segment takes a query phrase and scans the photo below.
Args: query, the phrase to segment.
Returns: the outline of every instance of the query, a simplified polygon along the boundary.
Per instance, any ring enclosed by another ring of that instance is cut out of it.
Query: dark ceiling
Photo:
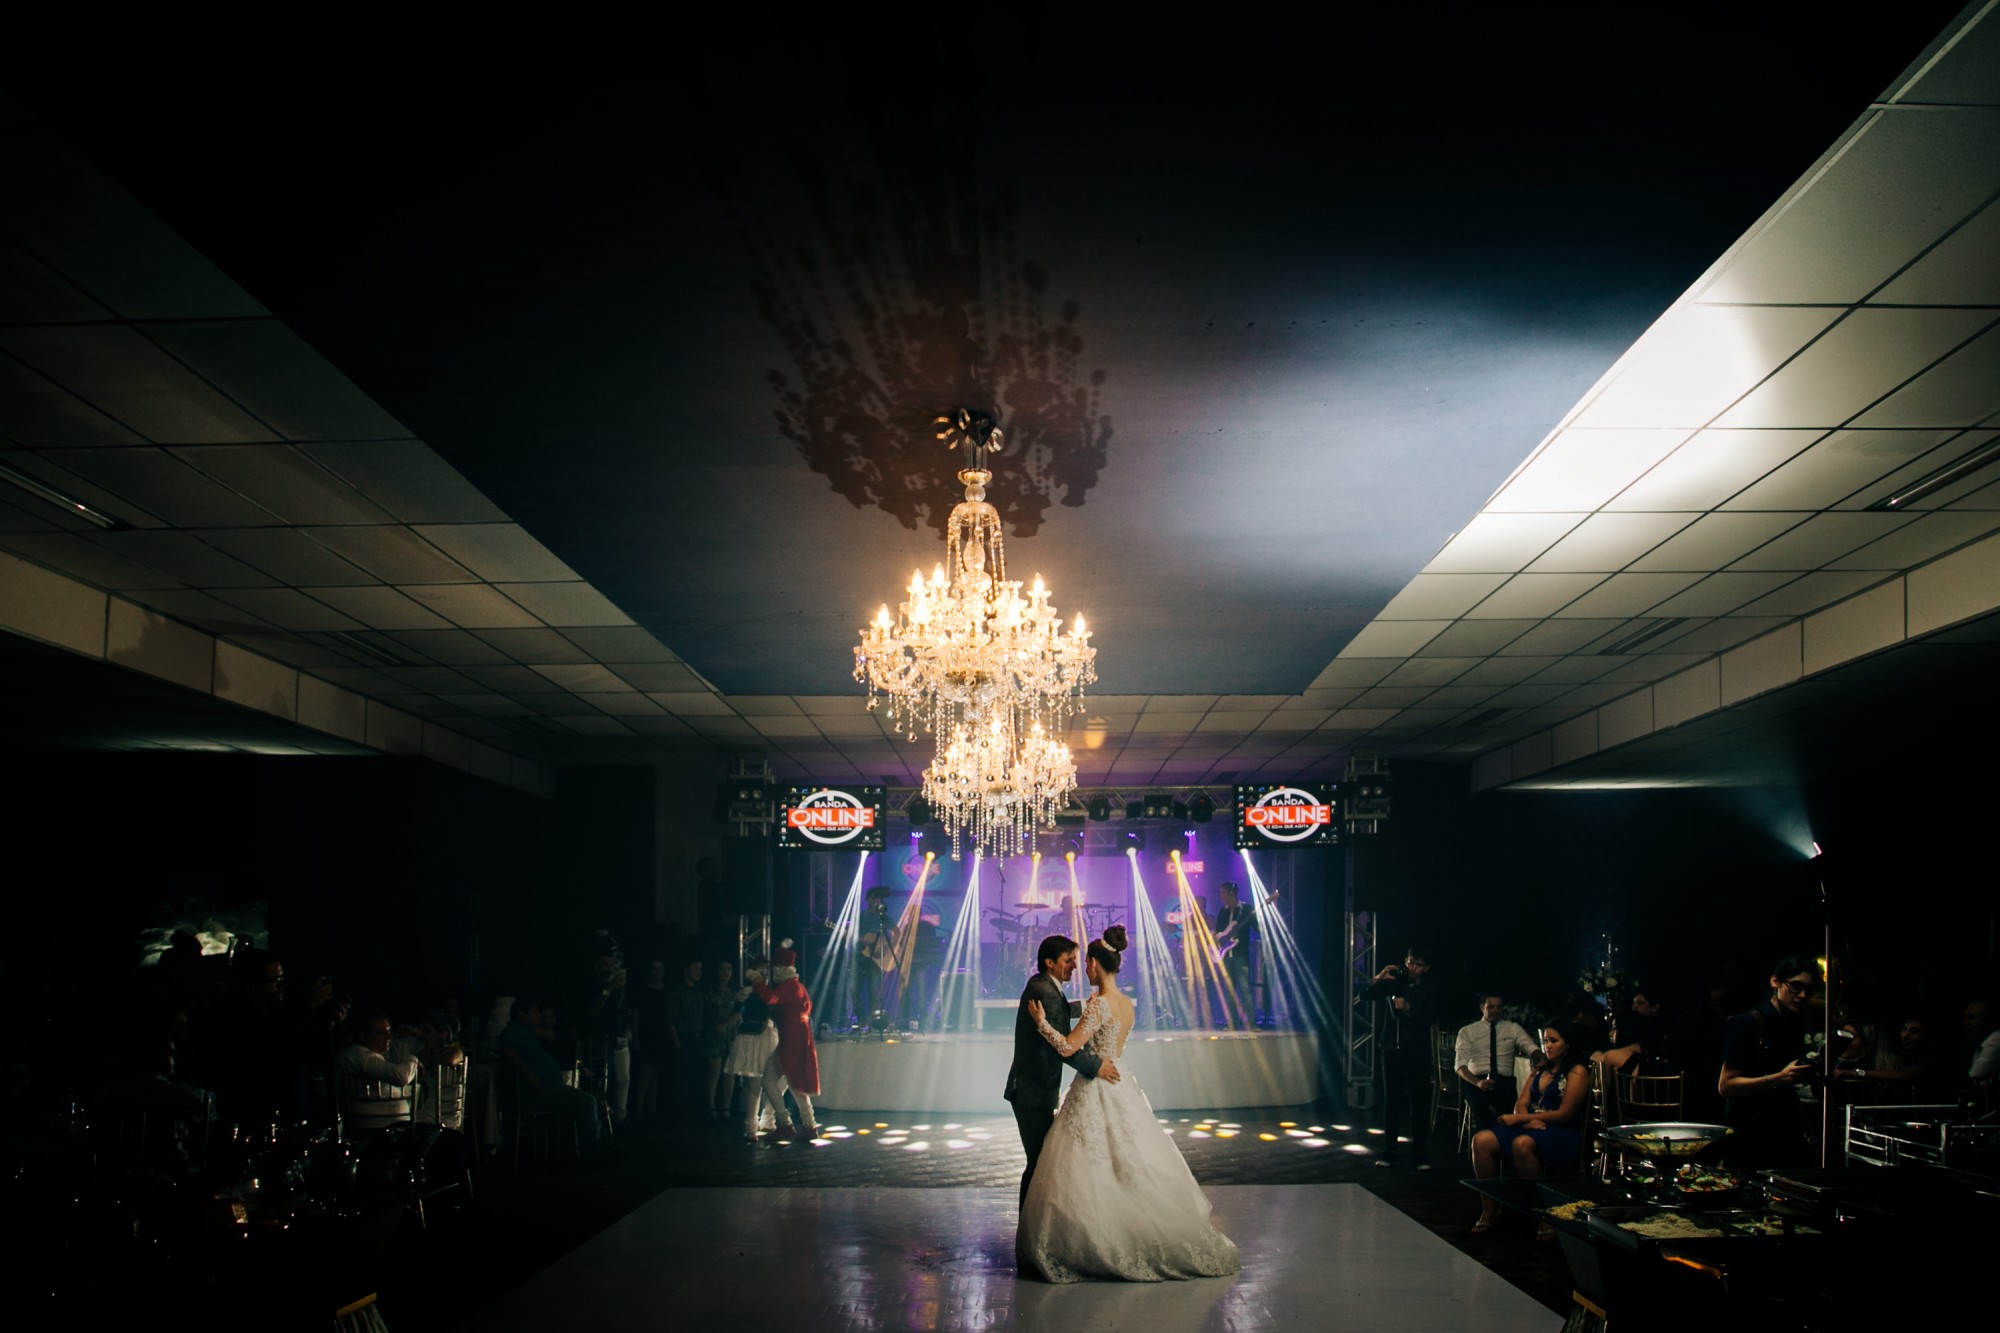
[[[1432,6],[1408,17],[1283,16],[1252,7],[1185,26],[1072,7],[989,7],[880,24],[731,18],[739,30],[629,61],[338,59],[245,79],[223,59],[136,63],[87,82],[60,68],[12,72],[23,99],[439,452],[547,547],[728,694],[845,694],[854,631],[937,547],[951,467],[926,430],[934,411],[958,403],[997,407],[1014,443],[996,482],[1017,574],[1045,573],[1062,611],[1091,616],[1106,694],[1296,694],[1470,516],[1616,357],[1791,182],[1949,19],[1956,5],[1909,4],[1840,12],[1805,6]]]

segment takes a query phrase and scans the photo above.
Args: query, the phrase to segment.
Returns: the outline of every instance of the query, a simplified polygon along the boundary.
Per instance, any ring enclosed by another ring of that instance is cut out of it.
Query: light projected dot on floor
[[[1344,1151],[1354,1154],[1363,1155],[1368,1155],[1370,1150],[1360,1144],[1350,1143],[1343,1146]]]
[[[1232,1122],[1222,1122],[1222,1127],[1226,1129],[1236,1130],[1240,1130],[1242,1127],[1240,1123]]]
[[[926,1151],[930,1146],[928,1141],[919,1140],[901,1145],[905,1151]]]
[[[828,1133],[847,1130],[846,1126],[839,1124],[830,1124],[824,1127]]]
[[[844,1139],[851,1138],[855,1136],[852,1131],[840,1130],[829,1130],[826,1137],[837,1139]]]
[[[928,1124],[912,1125],[913,1130],[919,1132],[929,1132],[933,1127]]]
[[[1371,1127],[1366,1131],[1368,1134],[1378,1136],[1383,1134],[1385,1132],[1381,1128]]]
[[[1195,1129],[1190,1131],[1189,1136],[1192,1139],[1208,1139],[1212,1137],[1208,1131],[1201,1129]]]
[[[1351,1126],[1343,1124],[1337,1124],[1329,1126],[1332,1130],[1343,1133],[1351,1132]]]
[[[956,1150],[970,1149],[975,1145],[970,1140],[954,1138],[946,1141],[946,1145],[949,1149]]]
[[[1329,1146],[1329,1140],[1317,1137],[1309,1137],[1301,1140],[1301,1146],[1316,1148],[1321,1148]]]
[[[1262,1132],[1257,1136],[1261,1141],[1274,1142],[1279,1141],[1279,1136],[1275,1134],[1267,1132]]]
[[[1286,1129],[1287,1137],[1302,1138],[1308,1137],[1307,1131],[1294,1128]]]
[[[886,1122],[874,1122],[874,1128],[879,1129],[885,1129],[890,1128]]]
[[[1285,1121],[1287,1122],[1279,1122],[1279,1127],[1285,1129],[1291,1129],[1296,1127],[1296,1122]]]

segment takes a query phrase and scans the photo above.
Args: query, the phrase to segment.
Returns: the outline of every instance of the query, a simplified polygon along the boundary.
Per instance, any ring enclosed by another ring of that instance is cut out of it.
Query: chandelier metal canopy
[[[1001,519],[984,494],[992,473],[976,465],[981,452],[998,450],[1004,435],[988,416],[962,409],[937,419],[938,438],[954,449],[965,448],[973,465],[957,472],[966,498],[952,509],[947,526],[947,561],[937,565],[928,582],[918,570],[894,619],[885,603],[855,649],[854,677],[868,686],[870,710],[884,697],[895,730],[914,741],[922,729],[936,736],[936,755],[925,771],[922,790],[950,834],[954,859],[968,838],[984,855],[1020,852],[1037,827],[1050,827],[1076,785],[1076,768],[1063,737],[1068,719],[1080,709],[1083,688],[1096,680],[1090,634],[1079,614],[1065,633],[1039,574],[1024,597],[1021,582],[1007,580]]]

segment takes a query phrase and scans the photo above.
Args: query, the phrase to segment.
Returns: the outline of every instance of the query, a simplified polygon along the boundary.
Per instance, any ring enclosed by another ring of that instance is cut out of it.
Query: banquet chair
[[[1581,1140],[1592,1159],[1592,1172],[1599,1180],[1608,1180],[1618,1153],[1617,1145],[1605,1135],[1605,1130],[1623,1122],[1621,1118],[1623,1109],[1619,1095],[1617,1072],[1602,1062],[1594,1059],[1590,1063],[1591,1090],[1586,1105],[1586,1118]]]
[[[1678,1073],[1662,1075],[1628,1074],[1621,1071],[1617,1075],[1617,1099],[1625,1114],[1625,1122],[1679,1121],[1685,1119],[1685,1098],[1684,1075]]]
[[[1432,1121],[1433,1129],[1448,1116],[1457,1122],[1456,1151],[1467,1151],[1471,1132],[1471,1106],[1465,1095],[1465,1088],[1456,1071],[1456,1034],[1434,1027],[1431,1032],[1434,1069]]]
[[[569,1129],[571,1154],[581,1156],[580,1144],[575,1130],[557,1112],[523,1105],[518,1077],[510,1071],[503,1071],[500,1081],[503,1134],[510,1144],[512,1165],[518,1168],[522,1143],[525,1138],[536,1146],[546,1146],[551,1156],[560,1156],[562,1132]]]

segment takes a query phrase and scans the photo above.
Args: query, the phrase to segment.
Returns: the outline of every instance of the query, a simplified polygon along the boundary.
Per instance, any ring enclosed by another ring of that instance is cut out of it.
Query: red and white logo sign
[[[827,846],[838,846],[854,840],[875,825],[875,809],[854,794],[836,789],[824,789],[805,796],[785,812],[785,821],[789,828],[810,841]]]
[[[1244,825],[1267,840],[1284,843],[1304,841],[1313,837],[1332,821],[1334,809],[1312,793],[1295,787],[1278,787],[1267,792],[1243,811]]]

